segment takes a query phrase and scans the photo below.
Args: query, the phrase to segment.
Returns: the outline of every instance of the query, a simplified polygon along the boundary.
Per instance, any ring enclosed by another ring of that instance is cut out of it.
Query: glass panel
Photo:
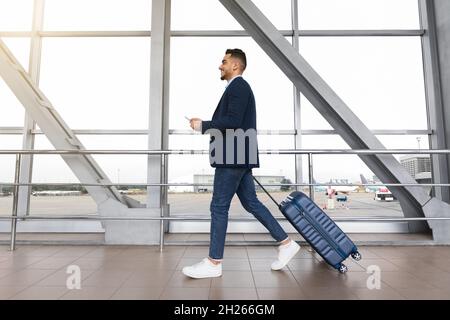
[[[2,78],[0,78],[0,107],[2,111],[2,115],[0,118],[0,126],[23,126],[24,122],[24,108]]]
[[[0,155],[0,181],[7,182],[14,182],[14,172],[16,155],[9,155],[3,154],[5,155]],[[0,150],[16,150],[22,148],[22,135],[14,135],[0,134]]]
[[[172,30],[242,30],[242,27],[219,1],[201,0],[192,0],[188,1],[182,0],[172,0],[172,9],[171,26]],[[291,15],[290,0],[284,0],[274,1],[266,0],[255,0],[254,2],[263,13],[278,29],[287,30],[291,29]]]
[[[30,39],[28,38],[17,38],[9,37],[7,38],[2,38],[2,40],[6,45],[7,47],[18,61],[24,69],[28,71],[29,65],[30,43]]]
[[[0,118],[0,126],[23,126],[25,110],[23,106],[1,77],[0,78],[0,108],[2,111]],[[23,38],[5,38],[4,41],[8,48],[24,68],[28,71],[29,39]]]
[[[32,189],[32,196],[30,199],[30,215],[36,215],[49,214],[60,215],[64,214],[71,215],[77,215],[94,214],[97,210],[97,206],[92,198],[78,187],[72,186],[55,186],[50,184],[35,186]],[[32,179],[33,183],[79,183],[79,181],[69,167],[59,155],[35,155],[33,161],[33,166]],[[44,135],[37,135],[35,141],[35,148],[40,149],[53,150],[55,149]],[[67,195],[63,193],[68,191],[72,192],[75,191],[76,195]]]
[[[172,183],[200,183],[213,184],[214,168],[210,167],[208,155],[204,155],[173,155],[169,157],[169,181]],[[209,212],[209,204],[211,197],[212,186],[188,187],[174,187],[169,188],[169,201],[172,214],[205,214]],[[260,155],[260,168],[253,169],[253,174],[260,178],[260,182],[264,184],[275,184],[280,183],[283,178],[289,179],[292,183],[295,182],[295,165],[293,156],[271,154],[273,155]],[[208,146],[209,136],[205,135],[183,136],[170,136],[169,149],[186,149],[207,150]],[[260,150],[275,149],[289,149],[293,148],[293,139],[289,136],[272,136],[258,135],[258,145]],[[229,212],[234,215],[247,215],[246,211],[242,208],[237,197],[235,197]],[[268,186],[267,188],[273,192],[275,198],[281,201],[288,194],[289,190],[283,190],[278,186]],[[271,201],[261,191],[261,200],[272,210],[273,214],[278,214],[278,210]]]
[[[330,38],[301,38],[301,54],[337,94],[365,124],[369,129],[427,129],[426,106],[422,62],[420,38],[403,38],[399,37],[385,38],[340,38]],[[326,129],[330,127],[312,107],[306,99],[302,99],[303,112],[302,123],[303,129]]]
[[[32,26],[33,4],[33,0],[0,0],[0,31],[31,31]]]
[[[347,195],[348,201],[344,204],[336,202],[334,204],[339,206],[334,210],[328,210],[327,212],[335,216],[340,214],[348,216],[350,214],[357,216],[403,216],[402,210],[397,200],[390,201],[376,200],[375,194],[381,186],[363,186],[360,184],[367,183],[380,184],[379,180],[374,174],[357,155],[313,155],[314,177],[316,183],[330,184],[330,185],[342,183],[354,184],[354,190],[342,188],[338,186],[332,187],[338,190],[338,194]],[[324,135],[320,136],[304,136],[302,141],[304,149],[349,149],[348,145],[339,136],[333,135]],[[377,136],[387,149],[414,149],[418,148],[418,142],[417,138],[420,138],[421,148],[428,148],[427,136]],[[318,204],[324,207],[327,205],[326,187],[315,187],[315,199]],[[307,161],[303,163],[304,173],[308,172]],[[404,155],[394,155],[395,158],[400,162]],[[363,182],[363,177],[368,181]]]
[[[45,9],[44,30],[73,30],[77,31],[92,30],[150,30],[151,26],[151,0],[116,0],[112,1],[108,0],[45,0]]]
[[[46,95],[67,124],[73,129],[143,129],[148,127],[149,89],[150,40],[145,38],[49,38],[43,40],[43,48],[40,86]]]
[[[16,155],[12,154],[13,155],[7,155],[0,155],[0,215],[11,215],[12,211],[13,195],[12,197],[13,187],[11,186],[2,185],[5,183],[14,183],[15,167]],[[0,150],[14,150],[21,149],[22,143],[22,135],[0,135]]]
[[[0,157],[0,215],[6,216],[10,216],[12,214],[13,194],[13,186],[3,184],[8,183],[13,183],[16,166],[16,154],[1,154]],[[0,135],[0,150],[18,150],[22,148],[22,135]],[[2,221],[3,223],[6,221]]]
[[[294,128],[293,111],[293,93],[292,84],[272,61],[259,47],[252,39],[246,38],[172,38],[171,50],[170,117],[169,123],[171,129],[190,129],[184,116],[201,118],[205,120],[210,119],[225,88],[226,82],[220,80],[219,66],[227,48],[241,48],[246,52],[248,65],[243,76],[250,84],[254,93],[257,107],[257,117],[258,129],[282,129],[286,130]],[[195,52],[189,48],[196,48]]]
[[[112,183],[124,183],[128,185],[121,188],[123,193],[131,196],[145,203],[145,188],[133,186],[132,183],[145,183],[147,176],[147,157],[143,155],[92,155],[96,162]],[[35,193],[36,197],[32,197],[31,210],[34,214],[42,213],[51,214],[88,214],[97,212],[97,206],[93,199],[83,191],[79,194],[69,195],[59,191],[77,191],[81,188],[69,186],[49,186],[40,187],[34,191],[45,191],[41,193]],[[33,182],[64,183],[79,182],[74,173],[59,155],[42,155],[34,157]],[[147,136],[108,136],[78,136],[86,149],[103,149],[134,150],[147,148]],[[39,134],[36,138],[36,149],[55,149],[45,136]],[[49,195],[45,193],[49,190],[58,191],[57,194]],[[65,208],[63,213],[62,206]]]
[[[415,29],[419,28],[419,17],[417,1],[405,0],[342,0],[338,1],[332,0],[299,0],[298,10],[299,14],[299,24],[301,29]]]

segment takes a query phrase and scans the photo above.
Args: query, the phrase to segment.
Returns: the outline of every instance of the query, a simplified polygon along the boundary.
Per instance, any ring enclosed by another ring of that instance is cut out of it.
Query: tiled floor
[[[281,271],[270,271],[270,263],[277,253],[276,247],[260,246],[226,246],[223,268],[223,276],[219,278],[195,280],[185,277],[180,271],[183,266],[197,262],[207,254],[208,248],[204,246],[166,246],[161,253],[158,246],[82,246],[18,245],[17,250],[11,253],[6,246],[0,246],[0,299],[203,299],[353,299],[450,299],[450,246],[436,246],[397,247],[389,246],[363,246],[359,248],[363,258],[360,262],[346,260],[349,270],[344,276],[326,265],[317,254],[310,251],[309,247],[303,246],[298,255]],[[73,284],[74,275],[67,272],[69,266],[77,266],[81,272],[81,289],[68,289],[67,285]],[[373,274],[366,271],[377,267],[380,271],[380,289],[369,289],[368,284],[376,285]]]

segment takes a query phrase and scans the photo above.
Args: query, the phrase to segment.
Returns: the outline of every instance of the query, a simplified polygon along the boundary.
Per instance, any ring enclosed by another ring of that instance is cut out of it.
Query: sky
[[[43,38],[40,87],[72,129],[144,129],[148,127],[150,48],[150,38]],[[300,53],[370,129],[427,129],[420,37],[337,37],[305,37],[300,39]],[[169,123],[171,129],[190,130],[184,115],[209,121],[226,84],[221,80],[218,68],[226,48],[241,48],[247,53],[248,67],[244,76],[250,84],[256,97],[258,130],[290,130],[294,129],[292,84],[251,38],[232,37],[210,38],[173,37],[171,41]],[[340,0],[299,0],[299,23],[301,29],[419,29],[417,0]],[[149,30],[151,22],[151,1],[141,0],[46,0],[44,30]],[[172,30],[238,30],[243,29],[217,0],[172,0]],[[358,182],[360,172],[370,178],[372,172],[355,156],[315,156],[314,178],[318,181],[339,178]],[[113,182],[145,183],[147,167],[145,156],[94,156]],[[0,31],[26,31],[31,29],[32,0],[0,0]],[[77,180],[72,172],[58,156],[36,156],[32,181],[68,182]],[[171,156],[169,160],[169,180],[190,182],[194,173],[213,173],[206,156]],[[87,149],[147,149],[147,136],[78,136]],[[0,127],[23,126],[24,109],[0,78]],[[278,29],[290,29],[290,0],[254,0]],[[261,156],[261,166],[254,174],[281,174],[294,180],[294,156]],[[331,129],[329,125],[303,96],[301,122],[303,129]],[[349,148],[339,136],[303,136],[302,147],[309,149],[332,148]],[[208,136],[170,136],[170,149],[207,149]],[[29,43],[28,38],[2,38],[24,67],[28,67]],[[286,149],[294,147],[292,136],[259,136],[259,149]],[[388,148],[418,148],[417,136],[379,136],[380,141]],[[0,181],[12,181],[14,170],[14,156],[0,156]],[[22,144],[20,136],[0,135],[0,149],[20,149]],[[42,134],[36,137],[36,149],[52,149],[51,145]],[[428,148],[427,136],[420,136],[421,148]]]

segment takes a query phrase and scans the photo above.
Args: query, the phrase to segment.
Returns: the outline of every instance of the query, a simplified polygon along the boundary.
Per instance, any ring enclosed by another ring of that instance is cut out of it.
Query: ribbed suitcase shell
[[[342,263],[350,254],[358,252],[356,246],[348,237],[324,211],[320,208],[307,196],[303,192],[294,191],[281,203],[280,208],[283,214],[303,237],[324,260],[336,269],[340,268]]]

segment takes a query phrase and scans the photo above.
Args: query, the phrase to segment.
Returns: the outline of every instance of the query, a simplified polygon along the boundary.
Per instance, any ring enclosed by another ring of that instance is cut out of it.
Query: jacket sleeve
[[[217,129],[221,130],[230,129],[236,129],[240,127],[247,108],[250,95],[250,91],[245,84],[237,83],[228,93],[228,100],[227,111],[225,115],[217,118],[210,121],[202,121],[202,135],[209,129]]]

